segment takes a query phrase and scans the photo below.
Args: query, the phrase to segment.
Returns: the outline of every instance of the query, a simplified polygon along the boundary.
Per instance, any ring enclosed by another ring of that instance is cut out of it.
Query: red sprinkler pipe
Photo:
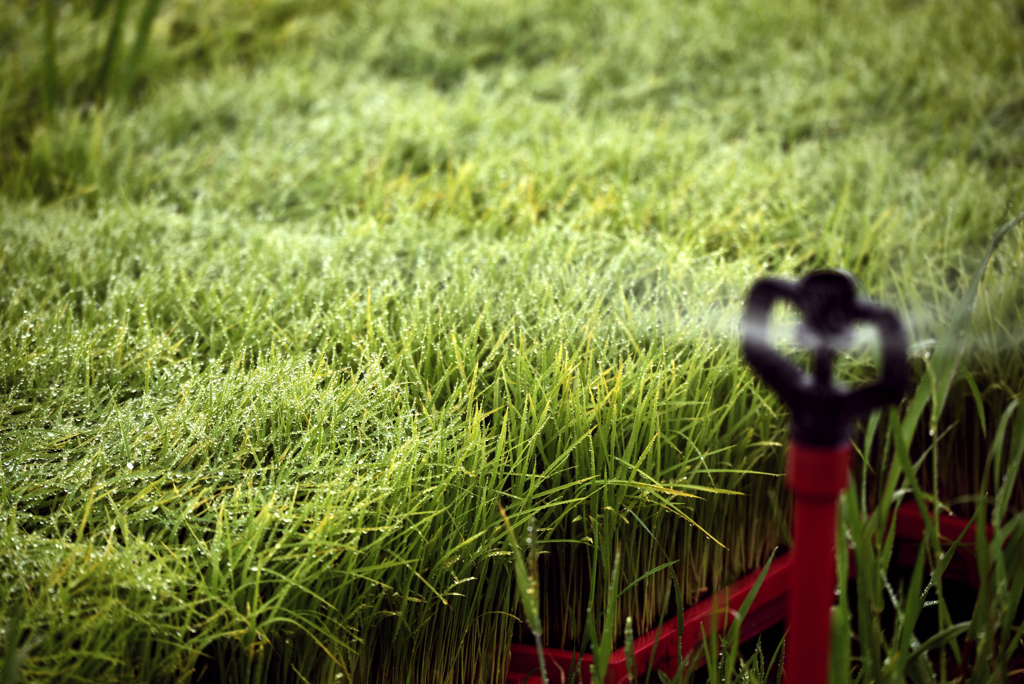
[[[787,642],[786,675],[790,683],[828,682],[830,635],[830,607],[833,603],[836,580],[834,544],[837,497],[846,486],[851,447],[848,442],[837,447],[822,448],[791,441],[788,450],[786,479],[794,497],[793,565],[789,595],[789,612],[790,618]]]
[[[638,677],[647,677],[650,672],[660,671],[672,675],[679,668],[678,653],[689,654],[695,649],[700,649],[709,630],[716,628],[723,631],[729,628],[733,613],[722,616],[721,607],[741,605],[761,572],[755,569],[744,577],[687,609],[682,614],[638,637],[634,643],[634,659]],[[795,552],[786,552],[777,557],[772,564],[742,625],[740,641],[745,642],[787,618],[791,611],[790,598],[792,584],[802,589],[809,583],[805,580],[792,581]],[[917,560],[916,544],[921,543],[925,533],[925,524],[916,503],[904,503],[896,512],[897,564],[912,568]],[[576,651],[546,647],[543,652],[552,684],[562,684],[573,679],[584,684],[590,684],[589,668],[594,656]],[[541,676],[529,674],[539,672],[536,645],[512,643],[510,647],[510,665],[506,675],[506,684],[541,684]],[[977,571],[972,550],[977,526],[971,526],[967,531],[943,577],[958,580],[977,588]],[[627,651],[622,647],[610,654],[605,681],[620,682],[628,680]],[[970,521],[955,516],[941,515],[939,519],[939,535],[946,543],[957,538]],[[799,449],[805,457],[820,458],[823,450],[793,443],[790,449]],[[820,524],[819,531],[828,530],[828,525]],[[789,653],[790,659],[807,660]],[[823,653],[824,646],[810,652]],[[992,537],[992,528],[987,527],[987,536]],[[797,681],[791,669],[790,678]],[[804,543],[804,548],[815,548]]]
[[[830,640],[830,610],[836,585],[834,540],[836,499],[847,483],[850,425],[860,414],[900,399],[906,383],[906,344],[901,325],[893,313],[857,298],[852,277],[838,271],[819,271],[795,283],[769,279],[756,282],[749,295],[742,320],[743,352],[752,366],[792,410],[791,437],[787,462],[787,480],[795,499],[792,581],[790,588],[789,633],[787,639],[786,680],[792,684],[827,684]],[[831,366],[837,350],[850,345],[853,325],[861,321],[877,326],[882,342],[882,371],[879,381],[851,390],[832,383]],[[813,353],[814,366],[812,375],[801,370],[769,345],[767,332],[770,308],[778,299],[790,301],[803,315],[798,340]]]

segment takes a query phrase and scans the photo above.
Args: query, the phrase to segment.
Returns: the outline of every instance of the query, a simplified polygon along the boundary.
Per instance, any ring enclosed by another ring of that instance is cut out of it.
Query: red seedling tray
[[[677,617],[635,639],[634,648],[637,675],[642,676],[652,669],[674,674],[679,665],[680,641],[684,657],[703,644],[704,636],[712,629],[725,630],[732,622],[738,609],[748,595],[761,571],[757,569],[684,611],[682,616],[683,634],[679,634]],[[792,563],[792,555],[784,552],[773,562],[741,626],[741,641],[747,641],[788,618],[788,601]],[[591,684],[590,671],[594,656],[564,649],[544,648],[544,656],[547,674],[551,684],[567,684],[572,678],[573,671],[578,669],[578,682]],[[904,543],[897,546],[896,561],[902,565],[914,565],[917,555],[917,548],[924,536],[925,524],[915,503],[904,504],[897,510],[896,538]],[[506,684],[540,684],[536,646],[527,644],[512,644],[509,669],[506,676]],[[943,577],[965,582],[977,588],[977,571],[972,552],[975,532],[969,528]],[[605,681],[615,684],[628,681],[625,648],[611,652]],[[939,519],[939,535],[951,543],[969,523],[966,519],[942,514]]]

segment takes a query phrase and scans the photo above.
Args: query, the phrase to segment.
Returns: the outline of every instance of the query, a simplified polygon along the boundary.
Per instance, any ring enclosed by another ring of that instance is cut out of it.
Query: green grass
[[[863,504],[867,478],[853,480],[839,499],[840,514],[836,531],[837,605],[832,608],[830,681],[836,684],[846,682],[1008,682],[1021,675],[1019,651],[1024,644],[1024,624],[1019,623],[1024,607],[1024,575],[1018,571],[1024,547],[1024,510],[1011,511],[1009,504],[1024,457],[1024,416],[1017,399],[1011,402],[992,431],[990,449],[981,461],[983,496],[979,496],[967,526],[987,525],[991,533],[967,541],[965,528],[955,540],[939,534],[937,501],[920,485],[919,474],[928,452],[915,460],[907,444],[928,404],[941,406],[948,400],[950,378],[957,376],[958,352],[967,342],[979,286],[993,254],[1010,231],[1024,222],[1022,213],[996,230],[949,324],[939,338],[929,372],[915,388],[902,418],[894,407],[876,410],[869,419],[865,443],[870,445],[884,412],[888,413],[884,449],[880,455],[861,454],[865,468],[871,465],[886,474],[878,479],[877,504],[870,510]],[[703,682],[776,682],[787,665],[779,657],[786,644],[785,636],[768,659],[759,638],[750,658],[741,657],[740,630],[772,560],[768,560],[725,634],[705,633],[703,648],[689,654],[678,653],[679,668],[672,678],[658,671],[661,682],[692,682],[697,664],[705,666]],[[910,575],[893,575],[896,546],[895,510],[903,501],[916,503],[925,528]],[[962,544],[976,569],[977,593],[969,618],[963,615],[963,596],[955,614],[946,601],[947,592],[969,591],[961,584],[945,585],[944,575]],[[594,649],[596,682],[603,682],[608,650]],[[526,574],[516,548],[517,576]],[[634,664],[629,681],[638,680]],[[625,642],[628,659],[632,641]],[[929,611],[930,622],[920,620]]]
[[[786,537],[788,506],[780,478],[786,414],[741,362],[735,340],[739,302],[755,277],[839,266],[857,273],[870,296],[897,308],[912,325],[914,381],[930,373],[932,353],[1008,204],[1024,196],[1022,8],[1019,3],[837,3],[833,6],[642,2],[200,3],[167,1],[146,27],[147,3],[15,3],[0,10],[0,516],[0,606],[5,642],[24,648],[24,680],[406,681],[409,674],[451,682],[500,680],[510,639],[526,637],[500,503],[519,538],[535,518],[540,624],[547,645],[620,643],[627,617],[638,634],[661,621],[663,605],[684,605],[763,562]],[[981,289],[964,355],[941,414],[928,413],[904,436],[915,459],[928,451],[922,491],[971,513],[985,490],[985,460],[1000,418],[1023,390],[1024,239],[1017,230],[996,251]],[[875,464],[890,463],[892,430],[884,420],[874,435]],[[888,469],[864,472],[864,510],[874,503]],[[1024,507],[1024,485],[1004,493],[1010,512]],[[860,357],[847,360],[851,378],[870,372]],[[1011,440],[1005,440],[995,471],[1008,468]]]

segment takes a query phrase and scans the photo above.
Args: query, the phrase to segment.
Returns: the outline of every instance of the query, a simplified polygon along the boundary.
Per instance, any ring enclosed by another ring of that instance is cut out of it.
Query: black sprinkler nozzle
[[[749,292],[741,322],[742,349],[749,363],[792,410],[791,437],[799,442],[820,446],[838,445],[848,439],[851,424],[861,415],[875,408],[900,400],[907,384],[906,356],[907,344],[902,326],[893,311],[856,297],[855,283],[850,276],[838,271],[817,271],[797,282],[769,279],[758,281]],[[878,329],[882,343],[882,366],[879,380],[868,385],[850,389],[839,386],[832,381],[832,362],[837,350],[847,345],[852,338],[853,325],[860,322],[872,324]],[[799,331],[800,341],[814,351],[813,374],[807,375],[768,343],[768,324],[771,306],[780,299],[792,303],[804,316]]]

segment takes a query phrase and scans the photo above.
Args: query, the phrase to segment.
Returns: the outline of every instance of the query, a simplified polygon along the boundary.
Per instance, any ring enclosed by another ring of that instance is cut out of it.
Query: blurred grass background
[[[964,158],[987,169],[998,182],[1019,176],[1024,110],[1019,93],[1021,5],[1007,0],[977,4],[926,2],[737,5],[712,3],[500,1],[341,3],[268,0],[249,3],[104,0],[65,2],[9,2],[0,21],[4,84],[0,106],[6,192],[53,198],[89,182],[84,160],[49,158],[44,140],[46,120],[61,111],[87,117],[112,102],[140,104],[161,85],[195,81],[228,70],[236,82],[274,63],[291,66],[290,80],[306,83],[307,108],[320,91],[315,66],[331,66],[335,76],[321,85],[379,80],[426,87],[444,98],[474,82],[497,96],[512,93],[592,119],[656,111],[667,121],[709,126],[726,142],[766,137],[787,150],[802,143],[838,143],[871,131],[899,138],[901,148],[924,159]],[[408,151],[420,167],[441,161],[428,150]],[[198,122],[182,121],[166,142],[174,143]],[[221,115],[222,127],[233,117]]]
[[[786,536],[787,505],[780,481],[786,414],[739,360],[734,337],[738,303],[754,278],[840,266],[856,273],[870,296],[898,309],[912,327],[914,377],[928,373],[930,353],[994,228],[1024,190],[1024,5],[1020,2],[504,2],[202,2],[14,0],[0,9],[0,452],[3,458],[0,608],[25,612],[12,643],[29,648],[20,674],[27,680],[405,681],[409,676],[456,682],[501,680],[509,640],[525,638],[498,503],[520,533],[536,517],[545,639],[553,646],[588,645],[587,618],[649,629],[667,605],[686,604],[761,563]],[[996,252],[983,288],[961,372],[944,412],[920,423],[914,453],[932,449],[925,484],[934,496],[967,513],[979,494],[991,427],[1023,389],[1024,242],[1017,231]],[[616,540],[623,540],[622,595],[605,611]],[[865,359],[848,359],[852,379],[866,376]]]

